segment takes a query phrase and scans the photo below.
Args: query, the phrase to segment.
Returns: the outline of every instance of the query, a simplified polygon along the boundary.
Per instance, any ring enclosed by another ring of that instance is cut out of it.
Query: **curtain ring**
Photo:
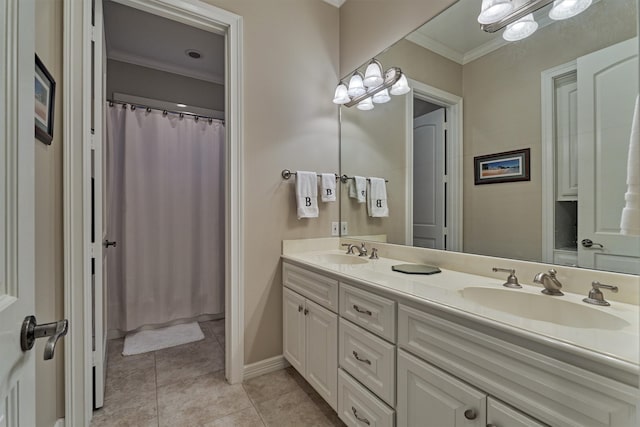
[[[127,104],[126,103],[122,105],[122,108],[125,109],[127,108]]]
[[[209,124],[212,124],[213,123],[213,119],[211,118],[208,119]]]
[[[179,116],[180,119],[183,119],[184,118],[184,114],[182,113],[180,113]]]
[[[163,110],[162,114],[163,116],[167,116],[168,113],[167,110]]]
[[[199,121],[199,117],[197,116],[194,117],[195,122],[198,122]]]
[[[111,107],[115,106],[114,105],[113,101],[109,101],[109,104],[107,104]]]
[[[135,105],[131,105],[131,107],[130,105],[131,111],[135,111],[136,110],[136,106]]]
[[[151,111],[151,108],[147,107],[146,110],[147,113],[151,113],[152,109]]]

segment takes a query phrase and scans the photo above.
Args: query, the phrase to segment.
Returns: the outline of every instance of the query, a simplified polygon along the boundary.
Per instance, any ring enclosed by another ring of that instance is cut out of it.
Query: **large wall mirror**
[[[341,106],[341,175],[387,178],[389,217],[369,217],[366,205],[349,196],[345,183],[341,192],[341,221],[347,221],[349,237],[486,255],[640,274],[640,237],[620,233],[620,222],[625,200],[629,143],[638,88],[637,0],[595,0],[587,10],[570,19],[555,22],[547,17],[551,4],[533,14],[539,25],[535,34],[514,43],[503,40],[502,31],[490,34],[481,30],[477,21],[481,0],[462,0],[375,57],[386,67],[399,66],[409,79],[413,91],[367,111]],[[505,179],[490,179],[497,174]]]

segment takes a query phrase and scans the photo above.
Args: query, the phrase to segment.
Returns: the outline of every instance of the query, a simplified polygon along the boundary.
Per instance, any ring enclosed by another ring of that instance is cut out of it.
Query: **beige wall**
[[[455,2],[455,0],[347,0],[340,9],[340,76],[345,76],[420,26]]]
[[[330,236],[331,221],[338,221],[338,202],[327,206],[321,203],[320,218],[296,220],[294,189],[295,178],[285,182],[280,175],[282,169],[338,172],[338,132],[337,107],[331,102],[338,75],[338,41],[339,9],[319,0],[276,0],[266,1],[244,0],[207,0],[207,2],[242,16],[244,20],[244,214],[245,236],[244,244],[245,278],[245,363],[251,363],[282,354],[282,292],[280,255],[282,239]]]
[[[107,60],[107,97],[113,100],[113,92],[121,93],[172,102],[179,103],[222,111],[225,109],[225,92],[224,85],[217,84],[176,74],[114,60]]]
[[[36,304],[36,317],[39,323],[52,322],[63,318],[63,264],[62,223],[62,0],[39,1],[36,16],[36,52],[56,81],[54,124],[54,137],[50,146],[35,140],[35,214],[36,250],[35,256]],[[64,413],[64,355],[63,340],[58,343],[54,360],[43,361],[42,356],[44,350],[45,340],[38,340],[34,351],[36,355],[36,416],[37,426],[51,427]]]

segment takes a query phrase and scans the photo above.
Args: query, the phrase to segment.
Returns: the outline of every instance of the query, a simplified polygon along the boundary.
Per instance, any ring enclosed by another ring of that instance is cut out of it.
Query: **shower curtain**
[[[154,110],[148,112],[141,108],[133,110],[117,105],[107,108],[106,178],[108,239],[117,241],[117,246],[107,249],[108,324],[110,330],[129,331],[147,325],[155,325],[206,314],[216,314],[224,312],[224,176],[224,125],[218,121],[196,120],[188,116],[184,118]]]

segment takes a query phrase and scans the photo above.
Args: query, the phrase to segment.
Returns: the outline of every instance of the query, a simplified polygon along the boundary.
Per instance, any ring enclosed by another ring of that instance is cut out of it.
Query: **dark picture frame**
[[[475,185],[524,181],[530,181],[530,148],[474,157],[474,171]]]
[[[35,58],[35,73],[34,77],[35,91],[34,95],[35,109],[34,113],[35,127],[35,137],[39,140],[48,145],[52,143],[53,136],[55,97],[55,89],[56,85],[55,81],[36,53]]]

